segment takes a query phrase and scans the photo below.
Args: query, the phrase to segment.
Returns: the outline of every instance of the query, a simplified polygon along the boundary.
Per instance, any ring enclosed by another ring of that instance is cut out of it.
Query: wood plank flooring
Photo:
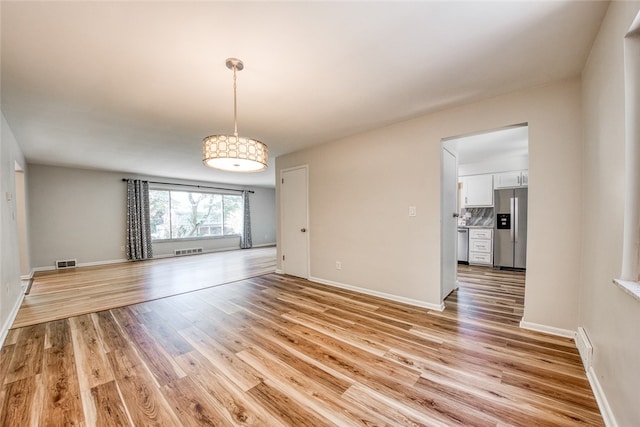
[[[166,297],[274,272],[276,267],[276,247],[265,247],[172,258],[157,259],[138,262],[130,262],[101,266],[41,272],[35,275],[30,292],[25,298],[13,324],[14,328],[32,325],[40,323]]]
[[[455,425],[500,426],[545,426],[604,425],[572,340],[524,330],[517,327],[522,309],[524,275],[474,267],[461,268],[461,287],[448,298],[444,312],[437,312],[305,281],[294,277],[270,274],[165,298],[13,329],[0,352],[0,426],[34,425],[303,426],[446,426]]]

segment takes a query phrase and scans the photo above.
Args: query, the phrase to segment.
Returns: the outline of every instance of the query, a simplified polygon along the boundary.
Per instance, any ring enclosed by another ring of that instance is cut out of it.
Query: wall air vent
[[[177,256],[199,254],[203,253],[203,248],[189,248],[187,249],[176,249],[174,254]]]
[[[582,360],[585,371],[588,371],[591,366],[593,354],[593,347],[588,337],[584,328],[579,327],[577,333],[575,341],[580,355]]]
[[[75,259],[70,259],[68,260],[56,260],[55,265],[56,269],[62,269],[75,268],[77,265],[77,260]]]

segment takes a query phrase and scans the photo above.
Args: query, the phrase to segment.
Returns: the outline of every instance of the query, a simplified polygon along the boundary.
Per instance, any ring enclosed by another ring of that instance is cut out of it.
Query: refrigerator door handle
[[[510,239],[513,243],[515,241],[514,226],[514,222],[515,216],[514,218],[515,204],[515,198],[513,197],[511,198],[510,199],[510,216],[512,221],[510,228]]]
[[[513,225],[512,230],[514,230],[514,242],[518,243],[519,235],[518,231],[519,227],[519,201],[518,197],[515,197],[514,200],[514,221]]]

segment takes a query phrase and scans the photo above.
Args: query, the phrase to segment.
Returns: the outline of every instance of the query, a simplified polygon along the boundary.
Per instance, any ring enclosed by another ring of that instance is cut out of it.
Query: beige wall
[[[1,123],[0,156],[0,282],[0,345],[4,340],[5,336],[16,313],[23,294],[20,269],[19,240],[16,199],[15,165],[16,161],[24,170],[26,165],[21,151],[10,128],[2,114]],[[11,195],[8,201],[7,194]]]
[[[120,249],[125,242],[126,186],[121,182],[122,174],[111,172],[97,171],[38,165],[29,165],[29,188],[30,228],[33,267],[38,268],[53,268],[56,260],[77,259],[79,263],[87,263],[118,260],[126,258]]]
[[[582,253],[580,322],[585,328],[594,347],[593,372],[605,393],[619,426],[640,425],[640,406],[638,402],[640,392],[640,303],[614,285],[611,280],[620,276],[621,269],[624,199],[624,74],[623,38],[640,8],[640,2],[612,2],[598,35],[583,73],[584,149],[583,159],[584,216]]]
[[[103,263],[124,260],[125,254],[121,249],[125,244],[126,210],[126,184],[122,181],[123,173],[39,165],[29,165],[29,194],[31,234],[32,264],[39,269],[52,268],[57,259],[77,259],[79,264]],[[252,188],[257,192],[251,196],[253,244],[257,246],[275,243],[275,190],[267,188]],[[239,248],[239,238],[230,238],[183,241],[154,244],[154,256],[172,255],[175,249],[201,247],[207,252]],[[160,178],[143,177],[158,181],[166,181]],[[185,181],[169,180],[173,182],[189,183]],[[200,182],[199,185],[213,185]]]
[[[524,321],[530,326],[541,326],[567,331],[575,330],[578,324],[579,255],[580,251],[581,163],[580,80],[573,79],[544,87],[527,90],[423,116],[419,118],[277,158],[277,171],[302,164],[309,164],[310,244],[310,273],[312,277],[398,296],[436,305],[440,303],[440,155],[441,139],[525,122],[529,123],[530,162],[528,268]],[[417,206],[417,217],[408,217],[409,205]],[[342,270],[335,270],[335,260],[342,261]]]

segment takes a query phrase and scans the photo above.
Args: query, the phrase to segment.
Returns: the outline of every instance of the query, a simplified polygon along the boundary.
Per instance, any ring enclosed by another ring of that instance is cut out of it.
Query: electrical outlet
[[[417,211],[415,206],[409,206],[409,216],[411,217],[415,217],[417,215]]]
[[[336,261],[336,268],[337,270],[341,270],[342,269],[342,265],[340,261]]]
[[[125,252],[125,246],[121,246],[121,252]]]

